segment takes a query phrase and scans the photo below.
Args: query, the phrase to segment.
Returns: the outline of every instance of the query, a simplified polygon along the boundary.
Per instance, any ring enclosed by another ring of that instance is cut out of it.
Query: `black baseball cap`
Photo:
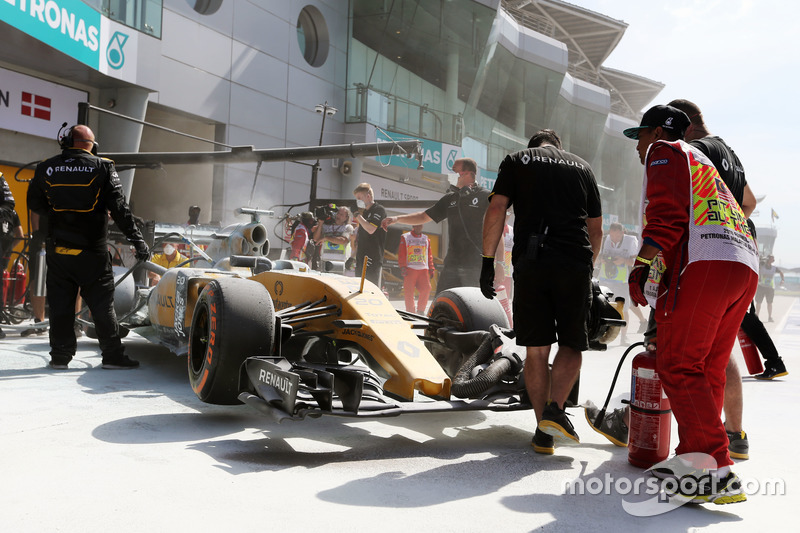
[[[641,121],[640,126],[626,129],[622,132],[627,138],[637,140],[640,129],[661,127],[666,130],[677,133],[682,137],[690,124],[690,119],[684,112],[674,107],[666,105],[656,105],[647,110],[643,116]]]

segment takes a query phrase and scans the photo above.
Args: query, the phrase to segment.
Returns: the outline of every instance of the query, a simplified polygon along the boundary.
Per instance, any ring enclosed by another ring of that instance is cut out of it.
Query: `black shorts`
[[[548,346],[557,341],[559,345],[566,346],[582,352],[588,349],[587,315],[591,302],[591,265],[573,262],[569,259],[562,261],[552,257],[547,259],[541,258],[532,265],[515,265],[514,280],[513,318],[517,344],[524,346]]]
[[[759,304],[763,301],[765,297],[768,304],[772,304],[774,299],[774,293],[775,291],[773,287],[762,285],[758,285],[757,290],[755,297],[755,301]]]

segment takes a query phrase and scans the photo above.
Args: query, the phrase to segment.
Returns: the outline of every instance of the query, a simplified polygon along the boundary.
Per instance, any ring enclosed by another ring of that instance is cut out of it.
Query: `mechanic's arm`
[[[595,264],[599,256],[602,244],[603,235],[602,224],[602,216],[600,217],[587,218],[586,222],[589,235],[590,244],[593,252],[592,264]]]
[[[380,227],[372,223],[364,218],[361,212],[356,214],[355,219],[358,223],[360,227],[364,229],[367,233],[372,234]]]
[[[113,164],[110,160],[106,160],[106,169],[108,172],[108,177],[104,185],[106,201],[106,206],[118,228],[123,232],[129,242],[134,245],[137,250],[143,249],[147,249],[144,239],[136,224],[132,214],[126,202],[119,179],[118,175]]]
[[[46,216],[48,213],[48,201],[42,185],[44,181],[44,177],[38,166],[37,167],[34,177],[29,184],[26,197],[27,205],[30,210],[38,215]]]
[[[18,225],[13,231],[13,239],[9,248],[10,250],[16,247],[17,243],[24,239],[24,232],[22,226]],[[783,278],[783,274],[781,271],[781,275]]]
[[[501,239],[505,225],[506,213],[509,203],[509,197],[499,194],[492,194],[489,205],[485,214],[483,223],[482,250],[483,256],[488,257],[494,257]]]
[[[424,211],[414,213],[401,215],[393,217],[384,218],[381,224],[381,228],[385,229],[390,225],[397,223],[402,223],[410,225],[417,225],[431,222],[434,220]]]
[[[744,188],[743,194],[743,198],[741,207],[743,212],[744,212],[745,218],[749,218],[752,213],[755,209],[757,202],[753,192],[747,183]]]

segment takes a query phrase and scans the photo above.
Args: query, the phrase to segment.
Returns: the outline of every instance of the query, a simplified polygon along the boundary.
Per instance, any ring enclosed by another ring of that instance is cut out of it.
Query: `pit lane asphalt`
[[[193,531],[430,531],[443,532],[602,531],[782,531],[792,528],[800,474],[796,452],[800,434],[797,378],[800,374],[800,299],[778,296],[775,302],[775,323],[767,324],[791,374],[769,383],[744,377],[745,427],[751,440],[751,460],[738,462],[733,470],[750,482],[748,502],[724,506],[685,506],[660,516],[636,518],[623,511],[620,479],[641,479],[641,470],[627,464],[627,449],[616,447],[589,428],[581,409],[570,409],[582,445],[557,449],[554,456],[537,455],[528,444],[535,425],[533,412],[502,413],[486,412],[405,415],[380,421],[327,417],[276,425],[246,406],[216,406],[200,403],[188,385],[184,360],[132,334],[124,342],[130,355],[143,363],[138,370],[102,370],[96,342],[82,337],[77,356],[67,371],[49,370],[47,337],[22,338],[11,332],[0,344],[0,523],[6,532]],[[614,343],[606,353],[585,353],[580,398],[602,404],[623,348]],[[567,494],[565,484],[578,478],[613,480],[600,494]],[[612,407],[628,396],[630,361],[638,349],[627,358],[615,391]],[[783,480],[786,495],[765,495],[767,480]],[[672,448],[678,441],[673,421]],[[633,317],[631,332],[639,327]]]

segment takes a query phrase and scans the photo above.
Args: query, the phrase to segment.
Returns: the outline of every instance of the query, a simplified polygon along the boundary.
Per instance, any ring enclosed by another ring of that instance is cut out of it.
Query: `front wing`
[[[241,367],[239,400],[278,421],[297,420],[325,415],[367,418],[392,417],[407,413],[422,413],[487,410],[496,411],[512,411],[532,409],[530,403],[511,389],[483,399],[434,400],[418,394],[416,401],[405,401],[387,396],[383,391],[379,378],[367,368],[356,365],[340,365],[300,363],[290,362],[285,359],[265,356],[255,356],[247,359]]]

